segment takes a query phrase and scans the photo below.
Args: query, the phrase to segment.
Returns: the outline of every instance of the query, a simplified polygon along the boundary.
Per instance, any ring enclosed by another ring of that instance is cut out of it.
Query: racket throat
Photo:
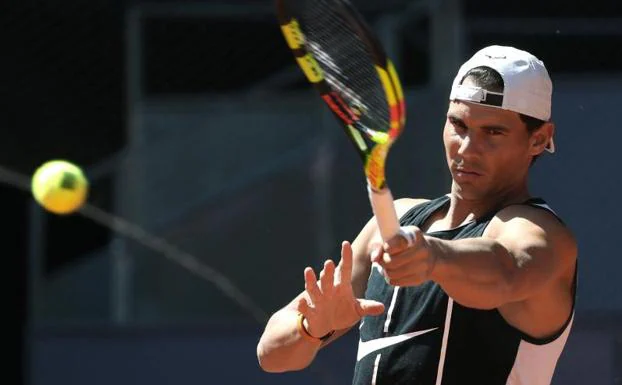
[[[366,159],[364,169],[368,184],[370,189],[379,192],[387,188],[385,173],[385,162],[388,151],[388,146],[376,145],[369,154]]]

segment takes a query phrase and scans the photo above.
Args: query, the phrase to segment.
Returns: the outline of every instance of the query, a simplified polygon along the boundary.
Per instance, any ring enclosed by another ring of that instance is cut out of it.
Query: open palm
[[[343,241],[341,252],[341,260],[337,268],[332,260],[327,260],[318,280],[313,268],[307,267],[304,272],[305,282],[305,294],[298,302],[298,311],[305,316],[309,333],[314,336],[320,337],[334,330],[346,329],[352,326],[364,316],[381,314],[384,310],[384,304],[375,301],[355,298],[351,284],[352,264],[352,249],[349,242]]]

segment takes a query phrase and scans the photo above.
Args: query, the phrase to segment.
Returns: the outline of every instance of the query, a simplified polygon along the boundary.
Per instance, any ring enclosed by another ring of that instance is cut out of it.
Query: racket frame
[[[283,35],[297,62],[308,80],[316,89],[325,103],[339,122],[363,161],[364,170],[368,184],[369,199],[383,239],[387,240],[399,232],[399,221],[395,210],[393,197],[386,183],[385,168],[386,160],[391,146],[403,131],[406,119],[405,101],[403,91],[396,69],[377,38],[358,11],[346,0],[328,0],[335,6],[334,11],[338,12],[366,47],[370,55],[379,81],[382,86],[389,109],[389,128],[385,131],[367,129],[358,123],[358,115],[328,82],[320,65],[311,51],[306,48],[306,39],[298,20],[287,11],[286,0],[276,0],[277,15]],[[370,140],[365,141],[363,134]]]

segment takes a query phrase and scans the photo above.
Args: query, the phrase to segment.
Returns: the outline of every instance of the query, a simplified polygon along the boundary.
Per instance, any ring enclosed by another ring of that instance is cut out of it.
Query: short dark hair
[[[461,84],[465,79],[470,78],[474,81],[475,85],[491,92],[497,92],[502,93],[504,90],[504,82],[502,77],[495,69],[485,66],[480,66],[470,69],[461,80]],[[532,133],[544,125],[546,121],[520,113],[519,114],[520,119],[525,123],[528,133]],[[533,158],[532,163],[534,162],[539,155]]]

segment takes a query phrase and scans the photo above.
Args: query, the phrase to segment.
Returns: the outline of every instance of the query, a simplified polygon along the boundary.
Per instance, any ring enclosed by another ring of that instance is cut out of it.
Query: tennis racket
[[[386,183],[385,170],[386,159],[392,145],[402,132],[405,124],[405,104],[401,85],[392,62],[388,59],[380,43],[358,11],[346,0],[276,0],[277,15],[283,35],[297,62],[309,81],[317,90],[342,127],[363,161],[363,168],[367,180],[370,202],[383,239],[387,240],[398,233],[400,228],[391,192]]]

